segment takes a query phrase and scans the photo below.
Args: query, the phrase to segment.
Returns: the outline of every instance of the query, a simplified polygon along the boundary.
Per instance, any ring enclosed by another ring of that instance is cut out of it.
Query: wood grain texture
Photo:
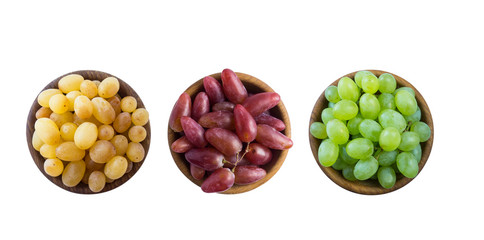
[[[51,177],[44,172],[43,165],[45,160],[40,153],[35,150],[32,145],[32,137],[34,130],[34,125],[36,120],[35,113],[41,107],[38,103],[36,97],[31,107],[28,117],[26,131],[27,140],[30,153],[35,163],[39,169],[44,175],[45,177],[58,186],[68,191],[83,194],[94,194],[90,190],[87,184],[81,183],[74,187],[67,187],[62,182],[61,176],[57,177]],[[138,171],[145,160],[149,150],[151,137],[150,121],[144,126],[147,132],[146,139],[141,143],[145,150],[145,157],[142,162],[134,163],[131,171],[120,178],[111,183],[107,183],[101,192],[107,192],[120,186],[130,179]],[[114,76],[110,74],[98,71],[90,70],[82,70],[69,73],[59,77],[48,84],[43,90],[51,88],[58,88],[57,83],[63,77],[70,74],[77,74],[82,75],[84,79],[95,80],[99,80],[101,81],[107,77]],[[122,97],[128,96],[132,96],[137,100],[138,108],[145,108],[145,107],[141,99],[135,91],[127,83],[116,77],[119,81],[120,87],[118,94]]]
[[[288,150],[272,150],[273,156],[272,161],[262,167],[267,171],[267,175],[262,179],[254,183],[247,185],[234,185],[232,188],[222,193],[227,194],[234,194],[246,192],[255,189],[266,182],[275,175],[282,165],[287,155]],[[201,186],[203,180],[197,180],[192,177],[190,173],[190,164],[185,160],[184,155],[171,151],[171,144],[182,135],[176,133],[168,127],[168,147],[169,147],[173,158],[177,166],[186,177],[196,185]],[[252,76],[241,73],[236,73],[246,88],[248,92],[252,93],[269,92],[274,92],[274,90],[260,80]],[[275,107],[270,110],[271,114],[272,115],[282,120],[286,124],[286,129],[282,131],[287,137],[291,137],[291,127],[289,117],[282,100]],[[188,93],[193,101],[197,93],[204,90],[203,85],[203,78],[188,87],[185,92]],[[221,73],[220,73],[210,75],[221,83]]]
[[[382,188],[377,180],[353,181],[346,180],[342,175],[341,171],[336,170],[331,167],[325,167],[320,164],[318,160],[318,149],[322,140],[314,138],[309,132],[310,147],[316,162],[323,172],[334,182],[343,188],[356,193],[370,195],[382,194],[391,192],[401,188],[413,180],[412,178],[407,178],[400,174],[397,174],[397,180],[395,184],[392,188],[388,189]],[[425,100],[418,90],[415,87],[405,80],[397,75],[391,73],[395,78],[397,82],[397,87],[410,87],[415,91],[417,103],[421,110],[421,121],[427,123],[431,130],[431,136],[428,141],[421,143],[422,151],[422,158],[419,164],[419,174],[420,174],[428,159],[433,145],[434,129],[432,117],[430,110]],[[321,122],[321,111],[328,106],[328,102],[325,97],[323,91],[316,103],[311,114],[309,126],[314,122],[318,121]],[[388,72],[377,70],[368,70],[378,77],[382,74]],[[357,71],[343,76],[353,79]],[[339,80],[339,79],[330,84],[336,86]]]

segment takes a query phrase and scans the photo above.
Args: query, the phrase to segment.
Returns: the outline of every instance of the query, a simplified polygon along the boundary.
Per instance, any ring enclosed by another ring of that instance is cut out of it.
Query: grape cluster
[[[315,122],[310,125],[310,135],[322,140],[318,150],[318,158],[321,165],[325,167],[331,167],[342,172],[343,177],[349,181],[373,179],[378,179],[381,186],[388,189],[393,187],[397,179],[396,174],[401,173],[404,177],[413,178],[418,174],[422,151],[420,143],[428,140],[431,135],[431,130],[427,124],[421,121],[421,111],[417,103],[413,89],[406,87],[397,88],[397,84],[393,75],[385,73],[377,77],[370,71],[361,71],[356,73],[354,80],[348,77],[344,77],[340,79],[337,86],[329,86],[325,91],[325,97],[329,102],[328,107],[323,110],[321,114],[322,122]]]
[[[80,74],[69,74],[59,80],[58,87],[45,90],[38,95],[37,101],[41,107],[36,113],[35,129],[32,139],[33,147],[46,159],[43,166],[46,174],[53,177],[61,176],[63,184],[68,187],[75,187],[81,182],[88,184],[89,189],[93,192],[99,192],[103,190],[106,184],[114,181],[132,170],[133,163],[143,161],[145,154],[145,150],[141,143],[146,139],[147,132],[144,126],[149,122],[149,115],[146,109],[138,107],[137,100],[131,96],[119,97],[118,92],[120,85],[118,79],[112,77],[108,77],[101,81],[84,79]]]
[[[177,133],[179,138],[171,144],[172,151],[183,154],[190,165],[190,172],[193,178],[203,181],[201,188],[204,192],[222,192],[231,188],[234,184],[245,185],[259,181],[266,176],[266,170],[262,167],[272,160],[273,153],[271,149],[280,150],[289,149],[293,144],[292,140],[281,133],[286,127],[283,121],[271,115],[270,110],[280,102],[280,96],[275,92],[248,93],[245,87],[236,74],[231,69],[224,69],[221,74],[222,84],[213,77],[208,76],[203,79],[204,91],[199,92],[193,100],[187,92],[182,93],[173,108],[169,121],[169,128]]]

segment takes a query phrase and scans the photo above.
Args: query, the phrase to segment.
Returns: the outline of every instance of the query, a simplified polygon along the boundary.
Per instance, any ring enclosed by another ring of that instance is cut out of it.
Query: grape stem
[[[240,153],[239,151],[236,155],[236,159],[237,159],[235,163],[233,169],[232,167],[232,172],[235,172],[235,167],[236,169],[237,165],[244,157],[250,150],[250,141],[247,145],[245,150],[241,157],[239,159],[239,153]]]
[[[376,150],[375,155],[374,155],[376,160],[378,160],[379,157],[382,151],[382,149],[380,148],[376,148]]]

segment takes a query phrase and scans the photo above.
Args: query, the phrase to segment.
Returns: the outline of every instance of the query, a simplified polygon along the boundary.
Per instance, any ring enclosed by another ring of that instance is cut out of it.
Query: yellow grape
[[[75,123],[71,122],[67,122],[63,124],[60,129],[60,134],[63,140],[66,141],[74,141],[74,136],[76,131],[78,127]]]
[[[109,179],[111,178],[106,177],[106,183],[111,183],[115,181],[114,179]]]
[[[80,149],[76,146],[74,142],[70,141],[68,141],[60,144],[56,149],[56,154],[57,158],[58,158],[65,161],[78,161],[83,159],[85,155],[85,150]]]
[[[32,144],[34,148],[36,151],[40,151],[40,149],[44,143],[38,136],[36,131],[35,130],[32,136]]]
[[[111,104],[115,112],[115,116],[119,115],[121,112],[121,101],[119,96],[117,95],[114,96],[106,100]]]
[[[128,164],[127,169],[125,174],[129,173],[133,168],[134,165],[132,161],[128,160]]]
[[[47,159],[50,158],[56,158],[56,149],[58,146],[59,145],[54,145],[44,144],[40,149],[40,151],[39,151],[42,156]]]
[[[49,101],[49,106],[51,110],[55,113],[61,114],[66,112],[69,108],[69,101],[65,95],[63,94],[56,94],[51,97]]]
[[[83,177],[86,170],[86,166],[84,160],[79,160],[81,161],[75,161],[68,163],[64,170],[62,174],[62,181],[64,185],[69,187],[73,187],[80,183]]]
[[[100,122],[104,124],[110,124],[114,121],[116,116],[113,108],[109,102],[104,99],[100,97],[96,97],[92,99],[93,107],[93,114],[96,119]]]
[[[98,135],[98,131],[97,126],[93,123],[89,122],[85,122],[80,125],[79,126],[76,131],[74,137],[74,141],[77,147],[81,149],[88,149],[96,142]]]
[[[68,93],[72,91],[78,91],[80,90],[80,86],[84,79],[81,75],[75,74],[71,74],[66,76],[65,76],[59,80],[58,85],[59,90],[63,92],[64,93]]]
[[[115,180],[123,176],[125,173],[127,169],[128,164],[127,159],[121,156],[115,156],[105,164],[104,173],[108,178]]]
[[[131,117],[130,113],[126,112],[123,112],[118,115],[113,123],[113,127],[116,132],[121,133],[123,133],[127,131],[131,125]]]
[[[100,125],[98,129],[98,138],[101,140],[111,140],[114,136],[114,132],[115,134],[113,127],[110,125]]]
[[[35,123],[35,129],[38,137],[45,143],[51,145],[55,145],[60,143],[60,133],[58,128],[54,121],[48,118],[39,118]]]
[[[64,123],[71,122],[73,121],[73,114],[70,112],[66,112],[61,114],[55,113],[54,112],[50,115],[50,119],[60,128]]]
[[[36,119],[43,118],[49,118],[52,112],[53,111],[49,109],[51,108],[42,107],[38,109],[36,113]]]
[[[77,97],[82,95],[80,91],[74,91],[67,93],[66,96],[69,101],[69,107],[68,111],[74,111],[74,106],[75,100]]]
[[[129,139],[133,142],[140,142],[144,140],[146,138],[147,134],[146,130],[144,127],[140,126],[134,126],[130,128],[128,133]]]
[[[74,104],[74,110],[77,116],[82,119],[87,119],[91,117],[93,113],[94,107],[94,106],[90,99],[86,96],[81,95],[76,98]]]
[[[90,159],[97,163],[105,163],[110,160],[110,159],[116,155],[116,150],[113,144],[110,142],[106,140],[99,140],[90,148],[89,153]]]
[[[78,126],[85,122],[89,122],[93,123],[97,126],[100,127],[98,126],[104,125],[98,121],[92,114],[91,117],[87,119],[82,119],[74,113],[73,116],[73,122]]]
[[[110,142],[115,146],[116,151],[116,155],[123,156],[126,152],[128,148],[128,139],[123,135],[117,135],[113,137]]]
[[[119,81],[114,77],[107,77],[101,82],[98,88],[98,93],[100,97],[105,98],[110,98],[114,96],[119,90]]]
[[[100,84],[100,81],[98,80],[92,80],[92,81],[96,86],[98,88]]]
[[[102,171],[104,168],[105,163],[97,163],[91,159],[90,154],[86,154],[84,160],[86,164],[86,169],[91,171],[95,171],[97,170]]]
[[[89,189],[93,192],[100,192],[104,187],[106,182],[106,178],[103,172],[98,171],[94,171],[90,174],[88,182]]]
[[[43,166],[44,168],[44,170],[49,176],[56,177],[62,174],[64,167],[63,162],[56,158],[48,158],[50,159],[46,159]]]
[[[147,110],[143,108],[137,108],[132,114],[132,121],[134,125],[140,126],[144,126],[149,120],[149,114]]]
[[[41,105],[43,107],[49,108],[49,102],[51,97],[58,94],[62,94],[62,92],[58,89],[46,89],[39,94],[37,100],[40,106]]]
[[[87,163],[86,165],[86,169],[83,177],[81,181],[82,183],[87,184],[88,184],[88,183],[89,178],[90,174],[94,171],[92,170],[87,169]]]
[[[124,97],[121,101],[121,110],[125,112],[131,113],[136,110],[137,106],[137,101],[134,97],[130,96],[126,96],[128,97]]]
[[[98,89],[95,83],[89,80],[85,80],[81,83],[80,88],[80,92],[84,95],[90,99],[91,99],[97,96],[98,92]]]
[[[143,160],[145,155],[145,151],[143,147],[140,143],[134,142],[130,142],[128,145],[128,146],[126,154],[128,158],[129,159],[133,162],[139,162]]]

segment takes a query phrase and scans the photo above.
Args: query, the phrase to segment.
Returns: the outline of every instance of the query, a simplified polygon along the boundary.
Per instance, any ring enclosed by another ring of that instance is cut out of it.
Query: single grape
[[[130,142],[126,150],[126,155],[128,159],[132,162],[140,162],[144,159],[145,155],[145,150],[143,146],[140,143],[136,142]]]
[[[331,139],[327,139],[322,141],[319,147],[318,152],[318,157],[320,164],[326,167],[328,167],[334,164],[338,158],[339,153],[339,149],[338,145],[334,143]]]
[[[51,158],[53,159],[46,159],[43,166],[44,168],[45,174],[46,172],[49,176],[56,177],[62,174],[64,167],[63,162],[56,158]]]
[[[78,91],[80,90],[80,86],[84,79],[81,75],[77,74],[70,74],[61,78],[58,83],[58,88],[64,93],[68,93],[72,91]]]
[[[379,80],[379,88],[380,92],[385,93],[392,93],[395,91],[396,87],[396,81],[393,75],[388,73],[384,73],[380,75]]]
[[[404,132],[401,136],[401,141],[399,146],[397,148],[403,151],[410,151],[415,148],[419,144],[420,140],[419,136],[417,133],[413,132]]]
[[[202,168],[207,171],[212,171],[222,167],[223,165],[222,160],[224,159],[224,155],[215,149],[210,147],[204,148],[194,148],[185,153],[185,159],[190,163]]]
[[[353,172],[356,179],[361,180],[366,180],[373,176],[377,171],[378,169],[378,161],[372,156],[369,157],[364,159],[359,160],[356,164]]]
[[[356,103],[353,101],[344,99],[338,102],[337,102],[333,108],[333,114],[336,119],[343,120],[349,120],[355,118],[358,113],[358,107]]]
[[[78,160],[80,161],[73,161],[68,163],[65,167],[62,174],[62,181],[65,186],[69,187],[73,187],[80,183],[84,175],[86,168],[85,162],[82,160]]]
[[[184,92],[180,96],[173,108],[169,119],[169,125],[172,130],[176,132],[180,132],[184,130],[183,129],[180,120],[182,116],[190,116],[191,114],[192,103],[191,100],[190,95]]]
[[[413,123],[417,122],[421,120],[421,111],[419,107],[417,105],[417,109],[415,113],[411,115],[407,116],[404,116],[405,119],[407,123],[409,123],[407,122]]]
[[[398,110],[404,115],[411,115],[415,113],[417,109],[417,102],[414,96],[412,96],[409,92],[405,91],[401,91],[395,95],[395,103]]]
[[[293,143],[292,140],[280,132],[268,125],[264,124],[258,124],[257,127],[257,133],[256,140],[257,142],[262,144],[269,148],[279,150],[286,150],[292,147]]]
[[[187,136],[183,136],[181,137],[172,143],[171,148],[174,152],[180,153],[184,153],[188,151],[193,148],[193,144],[190,143],[186,137]]]
[[[249,151],[246,153],[245,158],[251,163],[255,165],[264,165],[268,163],[272,160],[273,155],[271,150],[263,145],[258,143],[250,143],[249,147]]]
[[[339,154],[340,158],[345,162],[350,165],[354,165],[358,160],[359,159],[355,159],[348,155],[348,153],[346,151],[346,146],[348,145],[340,145]]]
[[[328,137],[335,143],[338,144],[343,144],[347,142],[349,138],[349,132],[346,126],[342,121],[337,119],[332,119],[334,120],[329,121],[327,125],[326,124],[326,129]]]
[[[272,108],[277,105],[280,101],[280,95],[274,92],[265,92],[261,93],[255,94],[247,98],[242,104],[246,109],[253,117],[257,117],[258,116],[264,112]]]
[[[407,124],[404,118],[401,114],[394,110],[388,109],[384,109],[386,110],[381,111],[378,117],[378,120],[380,124],[383,128],[392,127],[394,127],[400,131],[398,132],[403,132],[405,129]]]
[[[202,127],[207,128],[222,128],[230,130],[235,130],[235,124],[234,115],[232,112],[226,111],[213,111],[215,112],[210,112],[205,114],[201,116],[198,122]]]
[[[401,137],[400,133],[397,128],[392,127],[388,127],[381,131],[379,138],[379,144],[382,149],[389,152],[394,150],[397,149],[400,144],[401,141]]]
[[[211,106],[212,105],[222,102],[226,99],[225,98],[221,84],[214,78],[210,76],[208,76],[203,79],[203,83],[205,91],[209,98]]]
[[[355,178],[353,171],[354,173],[354,165],[349,165],[345,167],[342,171],[343,177],[348,180],[350,181],[354,181],[356,180],[356,176]]]
[[[234,116],[236,132],[237,135],[242,142],[247,142],[247,143],[251,142],[256,138],[257,132],[257,124],[255,120],[251,114],[241,105],[237,104],[234,109]]]
[[[340,171],[344,169],[344,168],[348,166],[348,164],[344,161],[343,161],[341,157],[338,157],[336,161],[331,167],[335,169],[336,170]]]
[[[357,159],[365,159],[369,157],[373,154],[374,148],[374,146],[370,139],[363,138],[358,138],[351,140],[346,146],[346,151],[350,157]]]
[[[333,108],[335,105],[335,103],[331,102],[328,103],[328,108]]]
[[[199,148],[203,148],[207,145],[207,141],[205,137],[204,138],[205,131],[203,127],[190,117],[184,116],[180,117],[182,128],[188,140],[195,146]]]
[[[392,94],[388,93],[383,93],[378,96],[378,100],[380,104],[381,110],[388,109],[396,110],[395,109],[396,107],[394,97]]]
[[[198,180],[202,180],[205,175],[205,171],[204,169],[197,166],[193,164],[190,164],[190,172],[193,178],[197,179]]]
[[[395,163],[398,152],[399,151],[396,150],[392,151],[384,151],[380,152],[380,153],[377,159],[378,159],[379,165],[385,167],[393,165]]]
[[[382,132],[382,128],[379,123],[373,120],[369,119],[365,119],[360,123],[359,127],[359,131],[363,137],[364,137],[374,142],[378,142],[379,140],[380,135]]]
[[[202,191],[207,192],[205,193],[221,192],[225,191],[231,188],[233,185],[235,181],[235,177],[234,173],[227,168],[220,168],[216,170],[202,183],[201,187]]]
[[[338,82],[338,87],[337,87],[340,98],[344,100],[345,99],[354,102],[358,101],[359,95],[359,91],[358,87],[352,79],[347,77],[342,77]]]
[[[409,178],[413,178],[417,175],[419,170],[418,165],[418,163],[413,154],[408,152],[402,152],[397,156],[397,160],[396,161],[399,172],[401,172],[404,176]]]
[[[431,135],[431,131],[429,126],[426,123],[422,122],[416,122],[412,124],[410,130],[418,134],[420,141],[420,142],[424,142],[428,140],[429,139]]]
[[[321,122],[313,122],[310,127],[310,132],[312,136],[319,139],[323,139],[327,138],[326,125],[325,125]]]
[[[123,98],[122,98],[120,102],[120,107],[123,112],[126,112],[131,113],[136,110],[137,106],[137,99],[132,96],[127,96]]]
[[[105,176],[111,179],[117,179],[123,176],[126,172],[128,164],[128,162],[126,158],[121,156],[115,156],[105,164],[104,171]]]
[[[235,104],[231,102],[225,101],[221,101],[223,102],[214,103],[216,104],[212,105],[212,110],[213,112],[220,111],[227,111],[232,112],[235,106]]]
[[[363,118],[368,119],[376,119],[378,116],[380,112],[380,104],[378,100],[374,95],[368,93],[364,93],[361,97],[359,101],[359,105],[361,114]]]
[[[360,71],[356,73],[354,79],[355,77],[355,81],[358,87],[362,88],[362,81],[363,77],[368,75],[372,75],[374,76],[374,74],[372,72],[368,71]]]
[[[118,93],[120,86],[118,79],[114,77],[107,77],[102,81],[98,87],[98,95],[103,98],[107,99],[112,97]]]
[[[387,167],[380,167],[377,174],[378,180],[381,186],[387,189],[393,187],[396,181],[396,176],[395,172],[392,167]]]
[[[285,123],[281,120],[268,114],[264,113],[263,113],[258,116],[254,118],[257,124],[265,124],[270,126],[274,128],[278,131],[283,131],[286,127]]]
[[[116,149],[114,145],[110,142],[106,140],[99,140],[94,143],[94,144],[89,150],[89,156],[92,161],[102,164],[107,162],[116,155]]]
[[[92,114],[97,120],[103,124],[110,124],[115,120],[116,114],[116,113],[114,109],[110,103],[103,98],[99,97],[94,97],[91,101],[93,105],[93,110]]]
[[[214,147],[223,154],[227,156],[231,156],[239,153],[242,149],[242,142],[234,132],[225,129],[219,128],[212,128],[205,131],[205,139]]]
[[[348,128],[350,134],[352,135],[356,135],[360,133],[359,128],[360,123],[362,122],[364,118],[358,113],[354,118],[349,120],[347,124],[347,128]]]
[[[265,169],[255,166],[251,165],[248,165],[244,166],[238,166],[236,167],[234,172],[235,176],[235,184],[244,185],[250,184],[258,181],[266,176],[266,172]]]
[[[422,155],[422,149],[420,144],[418,144],[414,149],[410,151],[415,157],[418,163],[421,161]]]
[[[341,99],[338,93],[338,87],[336,86],[329,86],[325,91],[325,96],[328,101],[332,103],[335,103],[341,100]]]
[[[231,70],[229,69],[224,69],[221,74],[222,83],[222,87],[225,95],[229,100],[235,104],[241,104],[245,101],[248,96],[247,90],[236,74]]]
[[[327,125],[330,120],[335,119],[333,112],[333,108],[326,108],[322,111],[321,116],[322,120],[325,125]]]
[[[137,108],[131,115],[131,119],[133,124],[137,126],[143,126],[147,124],[149,120],[149,115],[148,111],[144,108]],[[208,104],[208,99],[206,103]],[[206,108],[209,109],[209,108],[210,107]]]
[[[379,88],[379,82],[378,78],[374,75],[364,75],[361,81],[361,86],[362,90],[366,93],[373,94],[377,92]]]
[[[90,80],[84,80],[80,85],[80,92],[84,95],[91,99],[98,95],[98,89],[95,83]]]

